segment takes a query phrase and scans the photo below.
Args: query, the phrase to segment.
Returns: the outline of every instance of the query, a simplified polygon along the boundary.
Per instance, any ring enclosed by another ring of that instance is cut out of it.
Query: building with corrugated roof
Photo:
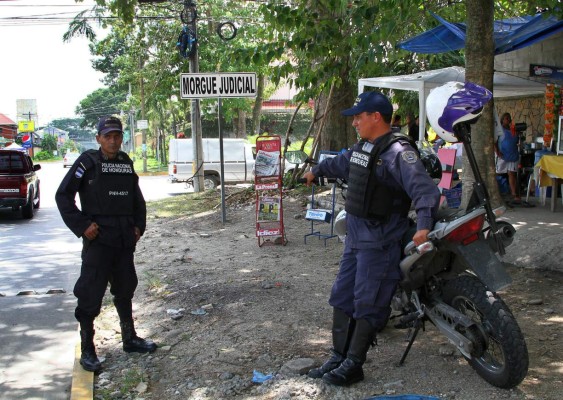
[[[18,127],[17,123],[12,120],[3,114],[0,113],[0,142],[3,142],[2,138],[8,142],[14,142],[17,135],[17,127]]]

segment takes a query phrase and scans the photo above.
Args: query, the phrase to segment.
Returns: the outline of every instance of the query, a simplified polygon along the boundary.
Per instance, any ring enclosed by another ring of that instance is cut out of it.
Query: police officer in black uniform
[[[308,372],[309,377],[322,379],[328,383],[344,387],[364,379],[362,366],[365,361],[368,349],[375,339],[376,332],[384,328],[390,313],[390,303],[400,278],[401,239],[409,227],[407,215],[412,202],[417,214],[417,230],[412,239],[417,246],[427,241],[439,203],[439,191],[427,173],[414,143],[406,135],[392,132],[390,125],[393,108],[387,97],[377,92],[366,92],[359,95],[354,106],[341,112],[346,116],[353,116],[353,125],[362,139],[347,152],[321,162],[304,175],[310,185],[317,176],[347,179],[348,187],[345,205],[347,230],[344,249],[338,274],[332,288],[329,304],[333,307],[333,316],[331,357],[321,366]]]
[[[94,345],[94,320],[100,313],[102,302],[108,283],[120,320],[124,351],[145,353],[155,351],[157,346],[152,341],[139,338],[135,332],[132,314],[132,299],[138,282],[134,264],[134,252],[136,243],[144,233],[146,225],[146,204],[138,184],[138,179],[129,156],[120,150],[123,138],[122,124],[118,118],[110,116],[99,119],[96,139],[100,146],[100,150],[89,150],[81,154],[62,181],[55,196],[57,205],[64,222],[75,235],[83,239],[81,274],[74,287],[77,304],[74,315],[80,324],[81,354],[80,362],[85,370],[95,372],[101,369]],[[76,207],[75,199],[77,192],[80,198],[81,210]]]

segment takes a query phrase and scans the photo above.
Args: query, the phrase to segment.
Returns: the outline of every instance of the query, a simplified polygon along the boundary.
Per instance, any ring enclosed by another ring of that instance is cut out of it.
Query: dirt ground
[[[109,299],[101,317],[96,320],[98,354],[105,357],[104,371],[95,377],[95,397],[101,399],[362,399],[382,395],[419,394],[444,399],[524,399],[547,400],[561,399],[563,391],[563,342],[560,331],[563,324],[563,291],[560,259],[563,228],[563,208],[554,214],[546,207],[510,210],[505,216],[519,231],[505,258],[514,282],[501,296],[513,311],[526,338],[530,360],[529,372],[522,384],[511,390],[498,389],[482,380],[436,329],[428,323],[425,332],[420,333],[404,365],[396,366],[406,346],[405,332],[387,327],[378,337],[378,345],[370,350],[365,367],[366,380],[347,388],[336,388],[298,374],[324,361],[330,344],[331,310],[327,302],[343,245],[335,238],[323,240],[315,236],[304,237],[313,229],[325,234],[330,232],[330,224],[314,225],[302,218],[307,200],[284,198],[284,210],[287,245],[258,246],[255,231],[254,204],[252,200],[226,209],[227,223],[222,223],[220,210],[191,218],[184,217],[149,219],[148,228],[138,247],[136,261],[140,283],[134,300],[137,329],[140,336],[149,337],[158,343],[159,349],[151,355],[132,355],[121,352],[118,319]],[[252,382],[254,371],[274,376],[262,384]]]

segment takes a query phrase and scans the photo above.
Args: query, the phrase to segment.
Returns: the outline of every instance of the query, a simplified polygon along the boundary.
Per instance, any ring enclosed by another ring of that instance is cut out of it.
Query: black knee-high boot
[[[134,328],[133,319],[125,321],[121,321],[120,325],[123,344],[123,350],[126,352],[151,353],[157,349],[157,345],[150,340],[146,340],[139,337],[137,335]]]
[[[334,308],[333,311],[333,318],[332,335],[333,345],[330,358],[321,366],[310,370],[307,375],[311,378],[319,379],[323,377],[324,374],[336,368],[344,361],[348,348],[352,334],[354,330],[355,320],[351,318],[340,309]]]
[[[346,358],[338,367],[323,375],[323,381],[338,386],[347,386],[360,381],[364,379],[363,369],[362,366],[366,359],[367,353],[375,338],[376,331],[367,320],[356,320],[356,325],[352,336]]]
[[[80,333],[81,341],[81,352],[80,363],[86,371],[95,372],[99,371],[101,368],[101,364],[97,356],[94,343],[94,339],[95,331],[93,327],[93,321],[89,321],[85,322],[80,322],[81,329]]]
[[[151,353],[155,351],[158,346],[150,340],[146,340],[138,337],[134,328],[134,324],[132,314],[132,304],[130,299],[114,297],[113,301],[120,319],[121,333],[122,337],[123,351],[128,352]]]

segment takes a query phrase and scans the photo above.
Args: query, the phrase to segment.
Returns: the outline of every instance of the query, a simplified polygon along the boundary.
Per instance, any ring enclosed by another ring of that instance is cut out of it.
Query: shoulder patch
[[[83,168],[79,166],[76,170],[75,173],[75,177],[78,179],[82,178],[83,174],[84,174],[84,170]]]
[[[372,151],[374,146],[373,144],[369,142],[365,142],[362,147],[362,150],[368,153],[372,153],[370,152]]]
[[[415,163],[418,159],[418,156],[415,151],[406,151],[402,152],[401,156],[404,161],[410,164],[411,164]]]

